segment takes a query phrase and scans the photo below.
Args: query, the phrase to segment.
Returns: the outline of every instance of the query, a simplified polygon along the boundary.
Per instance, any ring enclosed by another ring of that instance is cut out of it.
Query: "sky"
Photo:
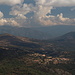
[[[60,25],[75,25],[75,0],[0,0],[0,24],[1,26],[6,25],[14,26],[25,27],[32,27],[45,26]]]

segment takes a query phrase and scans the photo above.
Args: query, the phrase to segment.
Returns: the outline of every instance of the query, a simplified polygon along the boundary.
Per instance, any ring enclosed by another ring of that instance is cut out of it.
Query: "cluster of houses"
[[[46,64],[53,63],[54,64],[65,63],[65,64],[69,61],[71,60],[68,58],[63,58],[57,57],[47,56],[44,54],[35,53],[30,55],[38,58],[33,60],[35,61],[33,62],[36,62],[42,64],[42,63]]]

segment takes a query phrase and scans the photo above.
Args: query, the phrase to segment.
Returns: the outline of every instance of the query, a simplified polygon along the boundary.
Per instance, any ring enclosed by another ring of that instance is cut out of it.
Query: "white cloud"
[[[5,19],[0,19],[0,25],[5,25],[7,22]]]
[[[36,2],[36,4],[40,5],[51,6],[56,7],[69,6],[75,6],[75,0],[35,0]]]
[[[4,15],[0,10],[0,17],[1,19]]]
[[[34,18],[38,21],[36,22],[40,22],[41,25],[56,25],[60,24],[64,25],[62,24],[69,25],[73,24],[71,25],[75,24],[75,20],[73,19],[68,18],[64,18],[62,12],[61,14],[57,14],[57,16],[51,16],[53,15],[47,16],[48,13],[52,14],[51,13],[51,9],[52,11],[53,7],[66,7],[75,6],[75,0],[65,0],[67,1],[63,0],[35,0],[36,2],[36,7],[35,5],[36,10],[34,12]]]
[[[62,13],[61,13],[56,16],[63,22],[69,20],[69,18],[64,18]]]
[[[6,19],[7,23],[5,24],[15,26],[20,26],[18,22],[17,24],[17,20],[16,22],[14,18],[9,18],[11,19]]]
[[[25,19],[23,20],[27,19],[26,16],[25,16],[22,14],[18,14],[16,18],[17,19]]]
[[[6,18],[8,19],[3,18],[1,19],[0,20],[0,25],[10,25],[15,26],[19,26],[19,24],[12,18]]]
[[[75,6],[75,0],[47,0],[50,1],[50,5],[54,6],[55,7],[62,7],[71,6]]]
[[[31,5],[25,4],[21,5],[17,5],[12,7],[12,12],[11,10],[10,15],[16,15],[21,14],[25,15],[29,12],[31,11],[30,6]]]
[[[56,25],[61,24],[64,25],[62,24],[67,25],[75,25],[75,19],[71,19],[66,17],[67,18],[63,17],[63,16],[62,12],[56,16],[51,15],[47,16],[48,12],[49,14],[53,13],[51,12],[53,8],[60,7],[66,7],[75,6],[75,0],[35,0],[35,6],[32,4],[28,4],[24,3],[23,4],[24,0],[7,0],[9,1],[4,0],[0,0],[0,4],[3,4],[12,6],[12,8],[9,14],[14,16],[14,18],[12,18],[6,19],[8,18],[4,19],[3,18],[3,14],[4,13],[0,12],[0,19],[1,17],[0,21],[2,25],[5,24],[3,25],[8,24],[9,25],[24,26],[22,25],[26,26],[24,25],[29,25],[33,22],[35,25],[37,23],[41,25]],[[27,14],[31,12],[35,13],[31,16],[31,18],[26,17]],[[74,10],[73,8],[72,10]],[[17,5],[18,4],[20,5]]]
[[[18,4],[22,4],[23,0],[0,0],[0,4],[13,6],[14,5]]]
[[[64,18],[62,13],[61,13],[56,16],[47,16],[41,19],[40,21],[43,25],[44,22],[44,25],[75,25],[75,19],[65,18]]]

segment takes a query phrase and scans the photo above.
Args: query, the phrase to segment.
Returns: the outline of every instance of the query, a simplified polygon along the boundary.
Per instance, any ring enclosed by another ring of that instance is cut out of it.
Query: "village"
[[[33,54],[29,55],[34,57],[33,61],[36,63],[43,64],[51,64],[49,63],[57,64],[66,63],[64,64],[70,63],[68,62],[72,59],[67,58],[57,57],[47,56],[44,54],[35,53]]]

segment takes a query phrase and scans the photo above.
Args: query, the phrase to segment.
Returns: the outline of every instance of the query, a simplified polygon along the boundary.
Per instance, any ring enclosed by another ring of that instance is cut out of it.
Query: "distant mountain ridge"
[[[6,33],[11,34],[17,36],[27,37],[37,39],[47,39],[51,36],[49,35],[48,34],[41,31],[36,30],[31,28],[19,27],[5,26],[0,26],[0,34],[2,34]]]
[[[12,35],[26,37],[36,39],[46,40],[47,39],[52,39],[63,35],[69,32],[74,32],[75,30],[75,26],[67,25],[55,25],[57,26],[52,26],[38,27],[33,27],[29,28],[21,27],[7,26],[0,26],[0,34],[9,33],[7,34],[12,34]]]
[[[48,26],[36,28],[35,29],[49,34],[50,36],[51,34],[51,38],[55,38],[63,35],[70,32],[74,32],[75,30],[75,26],[73,25],[57,25],[55,26]]]

